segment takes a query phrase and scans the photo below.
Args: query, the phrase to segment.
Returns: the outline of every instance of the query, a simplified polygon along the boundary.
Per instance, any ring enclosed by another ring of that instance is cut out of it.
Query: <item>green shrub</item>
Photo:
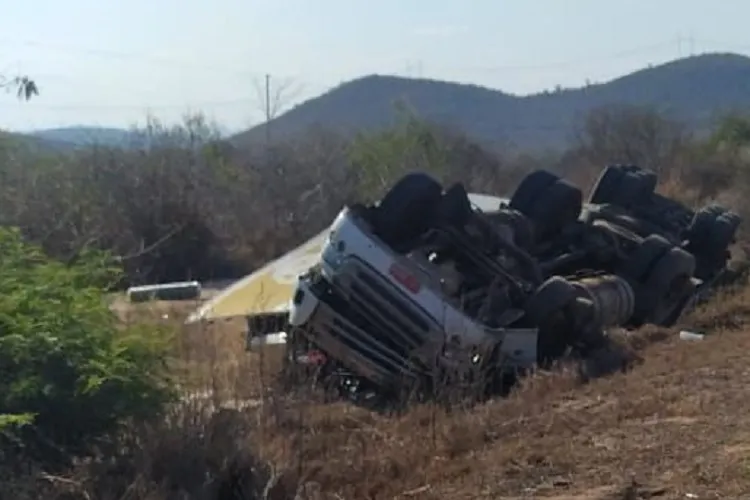
[[[447,162],[449,152],[445,141],[441,141],[435,129],[429,124],[421,121],[404,109],[400,109],[399,121],[394,127],[377,132],[357,135],[350,145],[349,158],[357,172],[359,180],[358,193],[365,198],[374,199],[381,195],[385,188],[402,175],[411,170],[428,171],[438,177],[443,177],[449,166]]]
[[[89,252],[81,254],[73,264],[67,265],[49,258],[38,248],[26,243],[17,229],[0,228],[0,426],[5,434],[20,432],[24,439],[33,436],[33,443],[24,442],[27,447],[43,442],[59,450],[81,451],[95,439],[117,429],[118,424],[129,418],[146,418],[156,415],[173,394],[167,376],[168,332],[142,327],[122,328],[109,308],[106,290],[107,283],[118,279],[118,272],[104,253]]]

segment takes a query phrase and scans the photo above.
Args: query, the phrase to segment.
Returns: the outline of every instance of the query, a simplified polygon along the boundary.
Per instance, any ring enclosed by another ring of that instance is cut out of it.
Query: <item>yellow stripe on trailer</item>
[[[319,262],[320,254],[329,230],[325,230],[293,250],[238,281],[203,305],[188,318],[187,322],[191,323],[199,321],[284,311],[288,310],[297,277]]]

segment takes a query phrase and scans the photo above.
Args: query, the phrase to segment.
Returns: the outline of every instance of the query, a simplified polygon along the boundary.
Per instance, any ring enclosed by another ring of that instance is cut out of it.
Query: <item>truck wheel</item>
[[[414,172],[405,175],[387,192],[378,205],[376,211],[375,231],[386,244],[394,246],[417,237],[428,229],[442,196],[442,186],[433,178],[426,173]]]
[[[577,187],[547,171],[540,170],[528,175],[519,186],[511,199],[510,208],[514,209],[529,217],[533,223],[537,240],[547,238],[563,227],[575,222],[580,216],[583,205],[583,194]]]
[[[645,282],[645,287],[656,299],[650,314],[649,321],[654,324],[661,326],[672,326],[679,318],[681,311],[677,312],[678,309],[684,308],[693,292],[695,287],[691,279],[695,271],[695,258],[689,253],[678,247],[673,247],[657,262],[655,267],[649,275]]]
[[[489,220],[498,225],[506,225],[512,228],[513,232],[513,241],[517,247],[528,248],[532,246],[533,240],[533,228],[531,223],[525,215],[516,210],[510,209],[505,209],[489,216]]]
[[[726,209],[716,204],[711,204],[697,210],[692,220],[690,225],[686,231],[686,238],[688,242],[688,246],[693,249],[699,251],[700,247],[710,243],[710,235],[713,225],[717,219]]]
[[[624,261],[620,267],[620,271],[625,277],[641,283],[645,280],[657,261],[670,250],[673,246],[667,239],[659,235],[650,235],[643,239],[632,254]]]
[[[736,240],[736,235],[741,219],[738,214],[730,211],[726,211],[717,218],[713,225],[710,236],[711,248],[709,259],[710,263],[718,267],[724,267],[730,257],[729,248]]]
[[[583,193],[576,187],[565,180],[559,180],[546,189],[542,196],[536,203],[529,216],[535,223],[537,230],[537,238],[542,239],[550,237],[563,228],[575,223],[581,215],[583,204]]]
[[[695,271],[695,258],[687,252],[673,245],[662,236],[652,235],[643,240],[631,257],[622,265],[622,273],[635,283],[636,292],[633,322],[638,326],[646,322],[662,324],[681,301]]]
[[[602,220],[623,228],[637,235],[642,235],[649,232],[642,221],[634,217],[626,210],[619,206],[610,204],[602,204],[600,205],[593,205],[589,207],[583,220],[588,223],[593,223],[597,220]]]
[[[617,166],[607,166],[600,174],[590,193],[589,199],[589,203],[596,204],[604,204],[611,203],[617,199],[618,191],[620,187],[620,181],[624,174],[623,170]]]
[[[687,242],[686,249],[695,255],[701,264],[700,268],[709,268],[722,267],[727,263],[729,246],[734,242],[737,230],[741,222],[741,218],[735,213],[725,209],[719,205],[713,204],[697,210],[686,236]]]
[[[510,207],[526,215],[528,215],[535,205],[544,191],[550,186],[559,180],[558,176],[546,170],[537,170],[527,175],[520,183],[515,190],[509,202]]]
[[[626,207],[644,203],[653,193],[657,182],[657,178],[654,172],[632,165],[610,165],[605,168],[592,189],[589,199],[590,204],[604,204],[608,203]]]
[[[543,282],[525,305],[524,309],[527,317],[531,323],[538,327],[537,352],[537,360],[540,365],[544,366],[561,357],[572,343],[571,334],[568,330],[569,322],[566,316],[571,305],[577,299],[577,291],[571,283],[559,276],[554,276]]]
[[[712,236],[717,241],[721,241],[722,243],[721,250],[727,250],[731,244],[735,243],[737,231],[742,221],[741,217],[736,213],[732,211],[727,211],[720,216],[714,229],[714,233]]]
[[[637,248],[621,265],[618,273],[630,281],[636,291],[633,320],[638,326],[642,323],[653,305],[650,296],[646,297],[643,289],[650,273],[654,268],[656,264],[673,246],[668,240],[658,235],[650,235],[641,241]]]
[[[446,190],[441,199],[439,204],[436,208],[436,219],[442,223],[462,227],[468,222],[473,213],[471,203],[465,188],[462,184],[456,183]]]
[[[685,295],[668,314],[666,314],[660,324],[661,326],[668,327],[673,327],[686,311],[692,310],[696,300],[695,292],[697,288],[694,282],[691,280],[689,285],[686,285]]]

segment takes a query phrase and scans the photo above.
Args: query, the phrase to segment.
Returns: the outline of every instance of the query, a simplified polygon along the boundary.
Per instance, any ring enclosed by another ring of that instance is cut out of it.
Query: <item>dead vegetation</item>
[[[750,346],[750,287],[743,285],[724,292],[683,319],[684,328],[708,334],[702,341],[680,341],[677,329],[644,329],[621,338],[639,359],[631,370],[583,383],[573,366],[529,376],[510,397],[467,410],[418,406],[399,416],[380,416],[343,403],[326,404],[315,395],[291,398],[276,390],[273,378],[280,365],[278,353],[245,353],[241,320],[181,328],[175,348],[174,372],[187,396],[159,422],[130,424],[119,438],[100,450],[100,458],[80,463],[72,470],[50,472],[24,466],[0,476],[0,498],[106,499],[245,499],[313,499],[398,498],[408,499],[549,498],[559,500],[588,500],[656,498],[740,498],[750,492],[748,471],[750,398],[744,385],[748,372],[744,354]],[[661,190],[691,202],[713,198],[735,201],[734,207],[749,216],[744,164],[734,155],[731,163],[716,163],[731,170],[700,178],[691,169],[707,154],[692,142],[679,142],[680,155],[668,148],[672,165],[665,169]],[[297,205],[290,193],[269,219],[276,227],[265,226],[232,250],[253,264],[319,229],[310,219],[284,221],[281,212],[301,213],[313,194]],[[116,308],[124,321],[180,322],[196,305],[158,303]],[[341,170],[319,184],[332,191],[345,177],[351,183],[310,212],[321,218],[352,193],[372,189],[373,177],[348,177],[353,171]],[[224,243],[245,216],[248,223],[270,207],[259,201],[235,220],[225,213],[211,215],[216,233],[222,227]],[[493,183],[486,182],[489,168],[469,179],[474,191],[512,187],[513,178],[494,172]],[[578,154],[577,182],[591,180],[598,170]],[[166,187],[149,195],[151,202],[170,199],[168,178]],[[137,240],[133,232],[118,243],[123,250]],[[131,277],[147,275],[147,265],[140,261]],[[281,239],[259,245],[278,229]],[[461,172],[442,171],[447,178],[461,178]],[[390,145],[389,154],[398,155],[400,146]],[[66,244],[50,244],[61,253]],[[159,261],[148,255],[148,267]],[[254,170],[253,175],[278,175]]]

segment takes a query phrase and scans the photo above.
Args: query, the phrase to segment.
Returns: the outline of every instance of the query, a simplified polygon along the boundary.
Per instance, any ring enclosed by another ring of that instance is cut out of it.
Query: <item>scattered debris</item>
[[[128,298],[131,302],[137,303],[155,300],[167,300],[171,301],[188,300],[198,300],[201,296],[201,284],[197,281],[191,281],[189,282],[177,282],[161,284],[137,286],[129,288],[126,293]]]
[[[683,330],[679,332],[679,336],[681,340],[690,340],[688,341],[702,340],[706,337],[705,336],[704,334],[695,333],[690,331],[684,330]]]
[[[283,331],[279,333],[273,333],[266,335],[258,336],[254,336],[249,339],[248,350],[257,351],[268,346],[277,345],[286,345],[286,335]]]

